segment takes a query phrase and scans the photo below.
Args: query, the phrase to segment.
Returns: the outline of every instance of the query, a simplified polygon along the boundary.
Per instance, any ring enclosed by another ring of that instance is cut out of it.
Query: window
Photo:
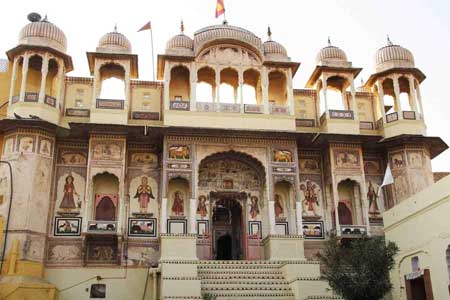
[[[412,272],[416,272],[420,271],[419,257],[417,256],[415,256],[411,258]]]
[[[150,100],[151,98],[151,97],[150,93],[146,92],[144,92],[143,95],[143,99],[146,100]]]
[[[84,107],[83,100],[81,99],[76,99],[75,102],[75,106],[76,108],[80,108]]]
[[[106,298],[106,285],[104,284],[92,284],[90,290],[90,298],[97,299]]]
[[[145,111],[150,111],[150,103],[148,102],[143,102],[142,105],[142,110]]]

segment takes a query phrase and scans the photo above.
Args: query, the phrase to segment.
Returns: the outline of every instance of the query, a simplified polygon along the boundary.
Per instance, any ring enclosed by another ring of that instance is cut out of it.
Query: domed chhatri
[[[284,61],[289,60],[285,47],[279,43],[273,40],[272,39],[272,33],[270,27],[268,27],[268,40],[263,43],[263,49],[265,57],[267,60],[276,61]]]
[[[121,53],[130,54],[132,49],[131,44],[127,37],[123,34],[117,31],[117,26],[115,26],[113,32],[110,32],[104,35],[100,38],[97,50],[99,52]]]
[[[177,35],[173,37],[167,42],[166,47],[166,54],[171,55],[193,56],[194,41],[191,38],[184,34],[184,25],[182,20],[180,28],[181,32]]]
[[[19,45],[39,46],[48,47],[52,48],[62,53],[66,53],[67,47],[67,40],[64,32],[55,25],[47,20],[47,16],[43,20],[38,19],[34,19],[21,30],[19,36]]]
[[[394,45],[388,35],[387,40],[387,46],[382,47],[376,52],[375,57],[375,66],[376,72],[380,72],[385,71],[389,69],[396,68],[414,68],[415,64],[414,59],[412,52],[405,48],[398,45]]]
[[[317,65],[332,66],[336,65],[340,65],[344,63],[347,64],[348,62],[347,56],[345,52],[341,49],[338,47],[332,45],[329,37],[328,39],[328,46],[321,49],[319,52],[316,57],[316,61]]]

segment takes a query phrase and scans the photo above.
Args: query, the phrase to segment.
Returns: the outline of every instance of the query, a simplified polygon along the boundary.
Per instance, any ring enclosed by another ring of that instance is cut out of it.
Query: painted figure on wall
[[[258,202],[258,197],[254,196],[251,196],[250,201],[250,215],[252,219],[254,219],[258,216],[260,212]]]
[[[24,137],[20,139],[19,146],[19,152],[24,153],[32,153],[34,148],[34,138],[30,137]]]
[[[316,191],[317,187],[316,184],[308,180],[307,179],[306,184],[307,185],[303,184],[300,185],[300,189],[303,193],[304,198],[303,199],[303,216],[310,216],[317,217],[319,216],[318,211],[318,207],[320,206],[318,196],[318,192]]]
[[[369,180],[368,184],[368,188],[367,197],[369,201],[369,214],[374,215],[378,215],[380,212],[378,207],[377,202],[378,197],[377,190],[374,183],[373,184],[372,180]]]
[[[180,191],[176,191],[174,195],[174,197],[173,204],[171,209],[172,213],[176,216],[183,216],[184,214],[184,201],[182,193]]]
[[[290,151],[286,150],[275,150],[274,153],[274,161],[277,162],[292,162],[292,154]]]
[[[74,183],[74,179],[72,175],[68,175],[65,180],[64,189],[64,195],[61,203],[59,207],[62,209],[69,210],[74,209],[81,206],[81,203],[75,203],[74,195],[78,196],[79,198],[79,194],[76,192]]]
[[[278,194],[275,194],[275,199],[274,203],[275,209],[275,214],[276,218],[279,218],[283,216],[284,210],[282,197]]]
[[[147,213],[148,207],[148,205],[150,201],[150,199],[155,199],[154,194],[153,196],[152,190],[148,183],[148,178],[144,175],[141,179],[141,183],[138,187],[136,191],[134,198],[137,198],[140,206],[140,212],[143,213]]]
[[[175,160],[182,159],[189,159],[189,148],[186,146],[179,145],[177,146],[173,146],[169,147],[168,154],[169,152],[169,159],[177,159]]]
[[[202,195],[199,198],[199,200],[197,208],[197,214],[198,214],[203,218],[207,216],[208,212],[206,204],[206,196]]]
[[[338,151],[336,155],[336,166],[342,168],[354,168],[359,167],[358,153],[353,151],[352,152],[348,151]]]

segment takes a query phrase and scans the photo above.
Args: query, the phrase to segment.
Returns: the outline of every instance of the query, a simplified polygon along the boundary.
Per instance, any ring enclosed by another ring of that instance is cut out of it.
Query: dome
[[[193,54],[194,41],[191,38],[184,34],[184,26],[182,22],[181,27],[181,33],[173,37],[167,42],[166,47],[166,54],[177,55],[185,55],[192,56]]]
[[[25,26],[21,31],[19,35],[19,45],[25,45],[40,46],[49,47],[66,54],[67,46],[67,40],[65,35],[62,30],[52,23],[47,20],[47,16],[43,20],[33,21]]]
[[[237,41],[248,45],[262,57],[263,55],[263,49],[261,39],[251,32],[245,29],[239,27],[228,25],[227,23],[223,23],[225,24],[209,26],[199,30],[194,34],[194,50],[196,54],[202,50],[205,46],[216,40]]]
[[[330,39],[328,39],[328,46],[320,50],[316,57],[316,63],[319,65],[330,65],[343,64],[343,63],[347,64],[348,62],[346,53],[341,49],[339,47],[333,46],[331,44]]]
[[[269,26],[268,31],[268,40],[263,43],[263,48],[264,54],[267,60],[272,60],[276,61],[283,60],[288,60],[287,52],[284,46],[277,42],[272,40],[271,36],[272,34]]]
[[[388,45],[379,49],[375,55],[375,64],[376,72],[384,71],[388,69],[395,68],[414,68],[415,64],[413,54],[409,50],[398,45],[394,45],[388,37]]]
[[[113,32],[110,32],[104,35],[100,38],[97,50],[99,52],[125,53],[127,54],[131,53],[131,44],[127,37],[121,33],[118,32],[116,26]]]

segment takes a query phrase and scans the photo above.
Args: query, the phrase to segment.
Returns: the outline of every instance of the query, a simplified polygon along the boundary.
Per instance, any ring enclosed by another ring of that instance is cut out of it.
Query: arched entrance
[[[242,204],[235,198],[239,197],[238,193],[211,193],[213,197],[217,198],[219,199],[214,202],[212,216],[213,232],[213,246],[214,258],[218,260],[236,260],[244,258],[244,247],[243,238],[245,234],[243,223]]]

